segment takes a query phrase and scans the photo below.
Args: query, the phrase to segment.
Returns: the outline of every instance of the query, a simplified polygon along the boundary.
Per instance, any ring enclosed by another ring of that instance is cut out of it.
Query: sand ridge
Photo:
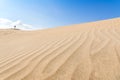
[[[106,20],[81,24],[74,25],[61,27],[50,29],[33,31],[11,30],[0,30],[0,80],[120,80],[120,18],[116,18],[114,19]]]

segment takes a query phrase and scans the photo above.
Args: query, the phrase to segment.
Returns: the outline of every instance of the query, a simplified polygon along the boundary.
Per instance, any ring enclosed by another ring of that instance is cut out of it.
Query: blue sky
[[[49,28],[53,27],[69,25],[74,24],[78,24],[88,22],[113,18],[120,17],[120,0],[0,0],[0,18],[2,18],[10,20],[14,22],[15,21],[21,21],[23,24],[26,23],[33,26],[34,28],[38,29],[45,28]]]

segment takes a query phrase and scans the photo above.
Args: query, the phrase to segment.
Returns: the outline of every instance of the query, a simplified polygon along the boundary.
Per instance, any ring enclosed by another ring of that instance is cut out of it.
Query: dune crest
[[[88,23],[68,26],[56,28],[43,30],[33,31],[10,30],[0,30],[0,80],[120,80],[120,18],[115,18],[117,19],[113,19],[100,21]]]

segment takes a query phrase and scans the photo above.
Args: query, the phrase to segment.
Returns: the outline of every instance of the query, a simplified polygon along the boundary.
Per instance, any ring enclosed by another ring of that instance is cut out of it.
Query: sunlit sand
[[[61,27],[50,29],[42,30],[30,31],[14,30],[10,29],[6,30],[0,30],[0,80],[120,80],[120,18],[115,18],[117,19],[113,19],[100,21],[88,23]]]

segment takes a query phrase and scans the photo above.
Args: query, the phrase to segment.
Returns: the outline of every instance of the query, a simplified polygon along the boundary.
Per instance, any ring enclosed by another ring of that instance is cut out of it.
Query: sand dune
[[[116,19],[105,20],[83,24],[79,24],[75,25],[61,27],[50,29],[33,31],[11,30],[0,30],[0,80],[120,80],[120,18],[116,18]]]

